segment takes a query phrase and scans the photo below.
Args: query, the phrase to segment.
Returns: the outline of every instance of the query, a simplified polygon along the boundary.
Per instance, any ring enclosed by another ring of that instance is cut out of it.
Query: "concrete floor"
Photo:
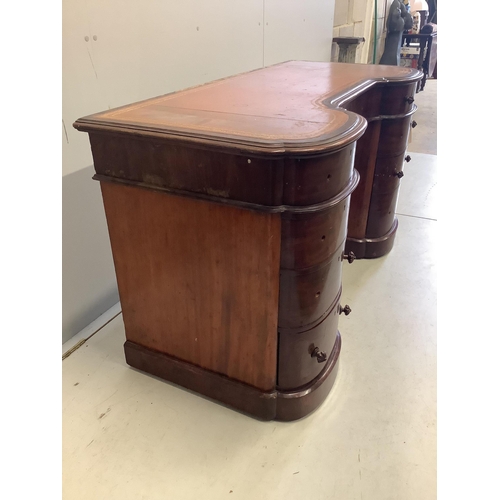
[[[303,499],[428,500],[436,498],[436,206],[437,166],[435,129],[437,81],[429,80],[424,91],[415,97],[419,110],[409,149],[413,160],[406,165],[397,209],[399,228],[394,248],[388,256],[344,265],[342,302],[350,305],[353,311],[348,317],[342,316],[340,325],[343,341],[338,379],[324,404],[309,417],[293,423],[260,422],[126,366],[123,355],[124,329],[120,314],[63,361],[63,497],[68,500],[115,499],[243,499],[252,500]]]
[[[415,103],[418,108],[414,115],[414,119],[418,125],[412,131],[412,141],[409,145],[408,150],[427,154],[437,155],[437,79],[427,79],[424,90],[416,94],[415,99]]]

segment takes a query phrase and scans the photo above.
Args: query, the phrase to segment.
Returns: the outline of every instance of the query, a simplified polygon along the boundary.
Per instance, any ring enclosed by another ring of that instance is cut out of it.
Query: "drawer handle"
[[[414,119],[411,123],[411,127],[414,128],[417,126],[417,123]]]
[[[407,162],[410,162],[411,161],[411,157],[412,156],[408,155],[403,159]]]
[[[321,351],[320,352],[318,347],[314,347],[314,348],[311,353],[311,357],[316,357],[318,363],[321,363],[326,361],[327,360],[327,356],[325,352]]]
[[[398,177],[398,178],[402,178],[404,176],[404,172],[402,171],[400,171],[394,174],[394,175]]]
[[[349,305],[348,306],[347,304],[343,307],[339,305],[339,314],[340,314],[344,313],[346,316],[350,314],[351,313],[351,309]]]
[[[405,100],[407,103],[412,104],[414,102],[414,98],[411,96],[407,97],[406,96]]]
[[[350,265],[356,258],[355,254],[351,251],[350,250],[349,254],[343,254],[342,256],[342,260],[346,259]]]

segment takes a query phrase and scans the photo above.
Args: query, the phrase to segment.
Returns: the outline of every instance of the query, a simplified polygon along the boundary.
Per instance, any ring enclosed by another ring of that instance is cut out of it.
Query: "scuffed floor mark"
[[[437,186],[437,182],[435,183],[431,186],[427,192],[427,193],[425,197],[426,200],[429,196],[434,187]]]
[[[62,122],[66,138],[67,143],[69,144],[69,140],[66,127],[65,124],[65,123],[63,118]]]
[[[111,411],[111,408],[108,408],[106,412],[102,413],[101,414],[98,418],[98,419],[102,419],[105,415]]]

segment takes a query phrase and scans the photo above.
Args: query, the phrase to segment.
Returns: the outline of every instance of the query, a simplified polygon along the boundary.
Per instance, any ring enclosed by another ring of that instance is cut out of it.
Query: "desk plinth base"
[[[358,259],[368,259],[381,257],[389,253],[393,246],[398,226],[398,220],[396,218],[389,232],[378,238],[366,238],[360,239],[352,238],[348,236],[346,240],[345,253],[353,252]]]
[[[325,400],[331,389],[336,378],[339,364],[338,360],[341,347],[341,338],[338,331],[335,344],[325,367],[319,376],[306,385],[291,391],[274,390],[266,392],[216,373],[177,359],[166,354],[149,349],[130,341],[125,342],[124,347],[126,360],[129,365],[137,369],[178,385],[214,400],[227,406],[263,420],[270,420],[291,421],[304,417],[316,409]]]

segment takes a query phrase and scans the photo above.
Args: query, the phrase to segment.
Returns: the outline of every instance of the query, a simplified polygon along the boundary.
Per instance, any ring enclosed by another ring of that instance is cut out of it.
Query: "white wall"
[[[375,0],[336,0],[335,4],[333,37],[345,36],[348,37],[365,37],[365,42],[359,46],[356,55],[356,63],[373,63],[373,53],[374,41],[376,35],[377,46],[375,62],[377,65],[383,53],[386,30],[386,18],[393,0],[377,0],[377,33],[375,36],[374,24],[374,20]],[[338,54],[338,46],[334,44],[332,54],[333,60],[337,60]]]
[[[87,135],[72,128],[75,119],[89,114],[290,59],[330,61],[335,0],[181,0],[63,0],[63,117],[62,130],[63,166],[63,343],[118,301],[118,296],[106,225],[98,183],[91,180],[93,173],[91,152]]]

